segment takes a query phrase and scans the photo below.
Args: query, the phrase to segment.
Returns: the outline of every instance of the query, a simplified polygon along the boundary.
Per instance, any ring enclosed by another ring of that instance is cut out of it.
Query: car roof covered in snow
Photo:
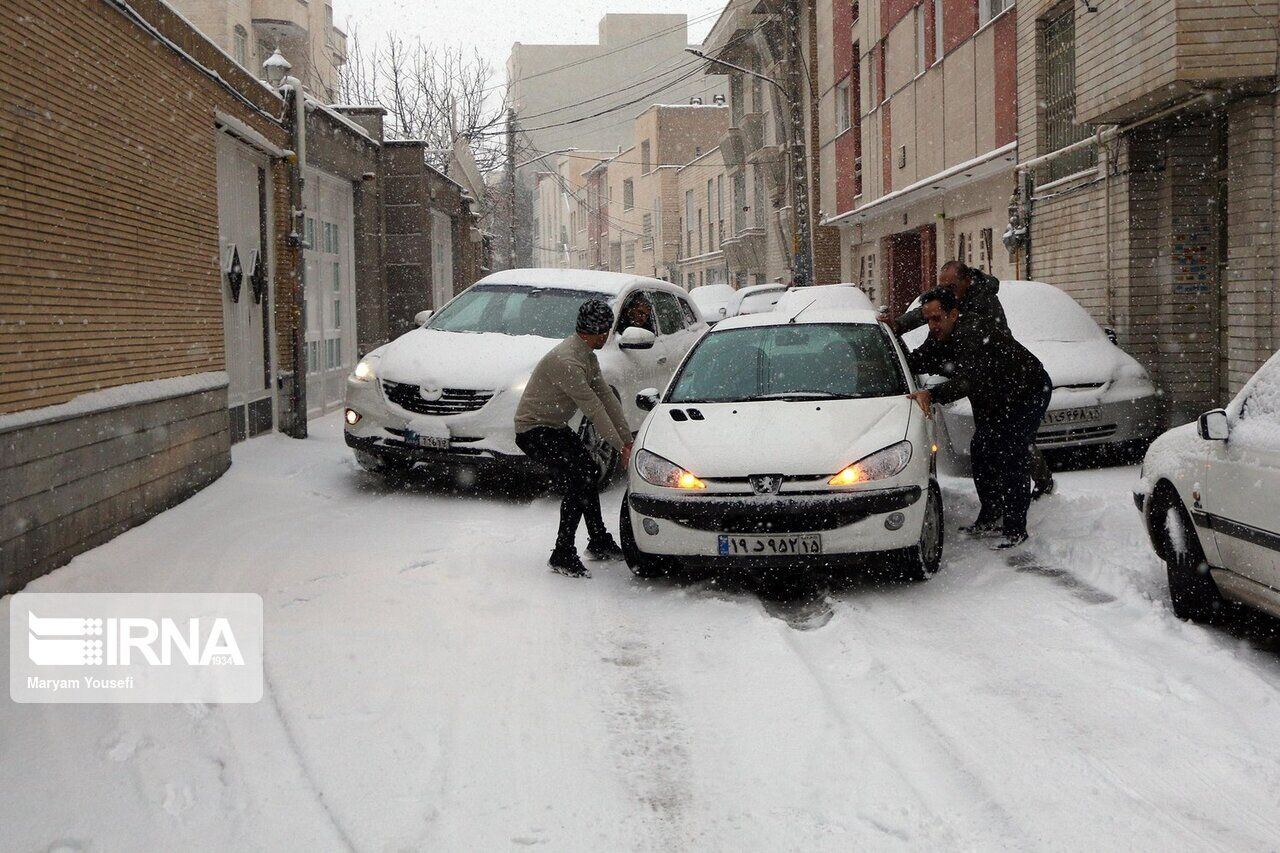
[[[862,325],[875,325],[879,323],[876,311],[841,308],[832,308],[816,305],[806,310],[800,309],[795,321],[796,325],[805,324],[836,323]],[[786,325],[791,322],[792,313],[772,311],[730,317],[716,324],[709,334],[714,334],[733,329]]]
[[[788,289],[774,306],[772,311],[795,313],[810,304],[815,308],[850,310],[875,310],[870,298],[856,285],[845,283],[840,284],[816,285]]]
[[[518,268],[494,273],[477,281],[476,285],[504,284],[509,285],[524,285],[588,291],[616,295],[634,285],[683,293],[682,289],[662,280],[637,275],[593,270],[573,270],[549,268]]]
[[[1105,335],[1098,324],[1072,295],[1054,285],[1042,281],[1012,280],[1000,280],[998,297],[1014,336],[1023,341],[1106,341]],[[903,340],[910,346],[917,346],[925,334],[913,329]],[[921,301],[918,297],[911,304],[914,308]]]

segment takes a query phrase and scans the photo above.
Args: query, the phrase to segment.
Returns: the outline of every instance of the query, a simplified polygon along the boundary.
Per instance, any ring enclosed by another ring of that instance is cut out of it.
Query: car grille
[[[384,393],[389,401],[410,412],[428,415],[452,415],[475,411],[483,407],[494,395],[495,391],[449,388],[443,388],[441,397],[437,400],[431,401],[423,399],[420,394],[420,386],[406,383],[399,383],[383,380],[382,385]]]

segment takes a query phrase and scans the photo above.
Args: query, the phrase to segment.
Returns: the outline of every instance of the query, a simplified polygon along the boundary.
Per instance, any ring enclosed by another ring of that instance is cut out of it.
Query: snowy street
[[[0,821],[5,849],[485,850],[540,845],[549,850],[995,849],[1274,849],[1280,828],[1280,649],[1272,624],[1208,629],[1176,621],[1168,605],[1163,568],[1151,551],[1130,498],[1135,467],[1062,473],[1059,493],[1033,506],[1030,544],[1010,560],[955,532],[976,508],[969,482],[946,480],[947,542],[943,571],[928,584],[879,587],[860,582],[813,600],[780,603],[706,583],[638,582],[622,563],[594,564],[592,581],[573,581],[545,570],[558,504],[552,496],[506,498],[490,490],[459,494],[419,478],[400,490],[355,467],[336,414],[315,422],[307,442],[272,435],[235,446],[232,469],[196,497],[29,585],[28,592],[256,592],[265,599],[267,691],[257,705],[0,705]],[[616,527],[620,487],[605,495],[606,521]]]

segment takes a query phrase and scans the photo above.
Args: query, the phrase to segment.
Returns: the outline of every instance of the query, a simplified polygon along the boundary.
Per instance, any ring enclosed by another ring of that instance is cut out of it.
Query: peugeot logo
[[[783,480],[782,474],[768,474],[766,475],[754,475],[748,478],[755,495],[775,495],[779,493]]]
[[[439,401],[443,395],[443,389],[438,389],[428,388],[424,386],[419,388],[419,395],[424,401],[431,402]]]

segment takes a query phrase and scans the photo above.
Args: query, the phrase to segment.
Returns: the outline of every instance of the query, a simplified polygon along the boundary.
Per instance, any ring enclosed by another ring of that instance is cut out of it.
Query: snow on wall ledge
[[[45,424],[80,416],[224,388],[228,385],[228,375],[221,370],[184,376],[125,384],[83,394],[64,403],[0,415],[0,433],[12,430]]]

